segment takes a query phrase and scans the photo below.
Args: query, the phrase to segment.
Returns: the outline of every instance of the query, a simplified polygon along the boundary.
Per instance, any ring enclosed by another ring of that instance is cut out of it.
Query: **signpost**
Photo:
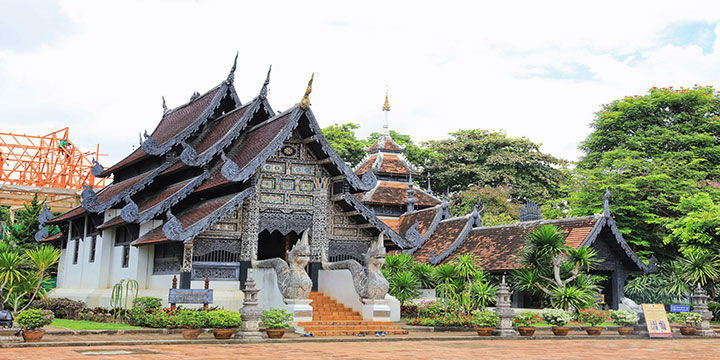
[[[672,333],[665,309],[663,304],[642,304],[642,307],[648,331],[651,338],[656,337],[672,337]]]
[[[177,289],[177,278],[173,277],[172,287],[169,291],[168,302],[171,306],[171,310],[175,310],[177,304],[203,304],[203,309],[208,310],[208,304],[213,302],[213,290],[209,288],[209,280],[206,276],[204,289]]]

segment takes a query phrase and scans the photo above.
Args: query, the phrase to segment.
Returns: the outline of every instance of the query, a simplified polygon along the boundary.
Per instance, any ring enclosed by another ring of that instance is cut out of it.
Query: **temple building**
[[[113,177],[114,182],[97,193],[91,188],[84,189],[82,205],[48,222],[65,226],[64,252],[55,295],[85,300],[89,306],[107,306],[113,284],[123,279],[137,279],[141,295],[165,298],[173,276],[180,276],[180,288],[200,288],[206,276],[214,284],[216,305],[238,309],[243,299],[241,290],[253,253],[260,260],[279,257],[284,259],[303,231],[310,228],[312,259],[308,270],[317,289],[321,250],[327,251],[331,261],[350,259],[361,261],[371,242],[382,232],[388,248],[406,249],[410,244],[378,218],[373,210],[358,200],[358,194],[374,190],[379,184],[375,170],[356,175],[327,142],[310,108],[311,79],[301,103],[277,114],[266,99],[270,73],[255,98],[243,103],[234,89],[234,64],[229,76],[204,94],[194,93],[189,102],[169,110],[164,101],[162,118],[153,133],[144,135],[140,147],[107,170],[97,163],[93,169],[94,176]]]
[[[41,240],[56,243],[63,249],[55,296],[84,300],[88,306],[109,306],[113,285],[126,278],[138,281],[139,296],[155,296],[166,300],[173,276],[180,278],[180,289],[202,288],[204,278],[211,280],[215,305],[237,310],[243,302],[243,288],[249,267],[269,259],[288,259],[288,253],[298,243],[305,249],[305,240],[299,242],[304,231],[309,230],[309,263],[306,270],[313,288],[353,306],[356,311],[370,303],[379,304],[381,299],[368,302],[354,294],[352,282],[371,254],[385,254],[385,249],[408,252],[418,261],[435,265],[452,260],[457,254],[477,254],[483,269],[500,274],[518,267],[514,254],[521,246],[528,231],[541,224],[552,223],[563,229],[571,246],[589,245],[599,251],[603,261],[596,273],[609,275],[609,292],[613,307],[617,307],[627,273],[651,270],[637,258],[618,231],[606,201],[606,211],[598,216],[545,221],[538,215],[515,224],[485,227],[478,209],[467,215],[452,217],[447,202],[414,185],[413,178],[421,172],[403,156],[404,148],[391,138],[387,118],[390,109],[387,93],[384,106],[385,122],[379,138],[366,149],[367,156],[351,170],[326,140],[310,107],[312,77],[300,102],[284,111],[275,113],[267,98],[270,70],[256,97],[243,103],[235,90],[234,64],[228,76],[206,93],[195,92],[187,103],[170,110],[163,101],[162,117],[152,133],[144,133],[138,148],[108,169],[95,162],[92,175],[113,179],[113,183],[96,193],[91,187],[83,190],[82,205],[46,223],[60,225],[63,233]],[[260,300],[277,303],[279,280],[259,270]],[[336,269],[344,261],[354,262],[353,277]],[[399,319],[399,304],[389,300],[393,319]],[[524,305],[522,297],[516,296],[516,306]]]

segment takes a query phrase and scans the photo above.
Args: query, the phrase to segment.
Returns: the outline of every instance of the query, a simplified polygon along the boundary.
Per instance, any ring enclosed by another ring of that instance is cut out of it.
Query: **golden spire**
[[[314,73],[313,73],[309,82],[305,93],[299,105],[301,109],[305,110],[309,108],[310,104],[309,96],[312,90],[312,84],[314,77]]]
[[[386,89],[386,93],[385,100],[382,110],[383,108],[383,111],[390,111],[390,107],[388,97],[388,89]]]

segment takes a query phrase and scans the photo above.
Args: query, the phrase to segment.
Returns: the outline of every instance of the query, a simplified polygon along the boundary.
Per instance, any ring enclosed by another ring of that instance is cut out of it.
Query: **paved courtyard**
[[[409,359],[589,359],[607,356],[624,359],[678,359],[682,358],[705,359],[720,359],[720,339],[654,340],[621,339],[615,340],[490,340],[434,341],[356,342],[325,342],[246,344],[202,344],[180,345],[63,347],[9,348],[0,350],[0,359],[14,360],[41,359],[115,359],[251,359]]]

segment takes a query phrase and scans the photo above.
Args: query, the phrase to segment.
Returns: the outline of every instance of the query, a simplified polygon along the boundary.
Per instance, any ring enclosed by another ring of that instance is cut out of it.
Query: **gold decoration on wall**
[[[314,77],[314,73],[313,73],[309,82],[305,93],[300,103],[300,108],[304,110],[308,109],[310,105],[310,103],[309,96],[312,90],[312,84]]]

